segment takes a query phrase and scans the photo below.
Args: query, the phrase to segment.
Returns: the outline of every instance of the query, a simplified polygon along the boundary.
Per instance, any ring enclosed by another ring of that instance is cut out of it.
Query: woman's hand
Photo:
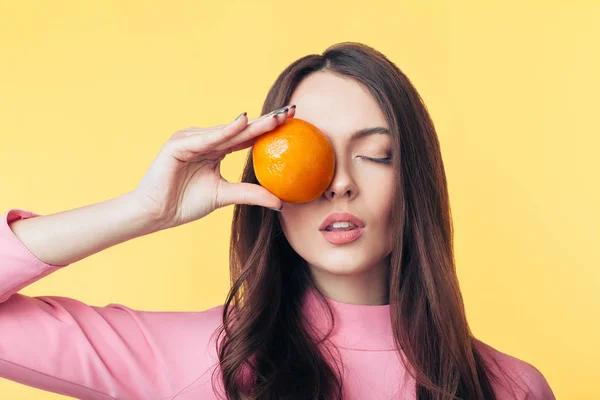
[[[158,223],[157,230],[178,226],[202,218],[216,209],[235,203],[256,205],[278,209],[282,208],[282,201],[260,185],[245,183],[230,183],[220,175],[220,163],[228,153],[251,147],[256,137],[273,129],[295,114],[295,105],[270,112],[262,117],[248,121],[245,113],[229,124],[207,128],[190,127],[177,132],[165,143],[138,186],[132,193],[141,208]]]

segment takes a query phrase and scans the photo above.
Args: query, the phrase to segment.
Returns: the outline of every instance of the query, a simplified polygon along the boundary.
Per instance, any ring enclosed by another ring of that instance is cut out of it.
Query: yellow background
[[[600,240],[599,140],[600,2],[499,1],[495,2],[457,1],[183,1],[145,2],[23,1],[3,2],[0,14],[0,212],[19,207],[45,215],[105,200],[133,189],[172,132],[188,127],[224,124],[245,110],[257,117],[266,92],[280,71],[299,57],[320,52],[337,41],[360,41],[381,50],[409,76],[426,102],[437,127],[447,171],[456,233],[456,261],[471,326],[476,336],[497,349],[532,363],[545,375],[558,399],[594,399],[599,397],[600,321]],[[226,207],[197,222],[126,242],[90,257],[29,286],[22,294],[70,296],[94,305],[121,303],[138,309],[169,310],[202,310],[222,303],[229,285],[227,252],[232,207]],[[57,399],[61,397],[0,379],[2,399]],[[225,178],[239,180],[246,151],[231,155],[222,163]]]

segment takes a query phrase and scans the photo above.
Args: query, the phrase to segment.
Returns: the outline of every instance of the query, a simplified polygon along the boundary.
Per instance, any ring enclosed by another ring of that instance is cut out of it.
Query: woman
[[[454,267],[451,220],[446,179],[438,139],[426,107],[407,77],[378,51],[359,43],[341,43],[326,50],[323,55],[310,55],[297,60],[281,73],[266,97],[261,118],[249,121],[244,113],[229,124],[205,129],[192,127],[178,132],[167,141],[137,188],[113,200],[45,217],[19,208],[7,211],[0,236],[0,376],[43,389],[86,399],[238,399],[555,399],[543,375],[532,365],[502,353],[475,339],[469,329]],[[126,240],[198,220],[218,208],[235,204],[230,253],[232,286],[224,305],[197,313],[145,312],[114,304],[97,308],[69,298],[44,296],[30,298],[16,292],[36,280],[78,260]],[[252,146],[253,139],[295,116],[314,124],[328,136],[336,154],[334,179],[323,195],[310,203],[286,204],[257,184],[249,153],[241,183],[228,183],[219,174],[220,161],[229,153]],[[335,221],[351,221],[350,232],[332,235]]]

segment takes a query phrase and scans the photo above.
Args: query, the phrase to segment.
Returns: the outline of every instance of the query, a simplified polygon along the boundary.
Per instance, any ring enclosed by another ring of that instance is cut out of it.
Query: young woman
[[[532,365],[502,353],[474,338],[468,325],[454,265],[452,224],[446,179],[437,135],[424,103],[407,77],[391,62],[374,49],[358,43],[340,43],[319,54],[298,59],[282,72],[268,93],[261,118],[250,120],[243,114],[229,124],[210,128],[191,127],[175,133],[165,144],[140,183],[133,191],[108,201],[47,216],[20,209],[8,210],[0,227],[0,376],[25,384],[83,399],[486,399],[555,399],[544,376]],[[28,297],[17,292],[23,287],[63,267],[121,242],[200,219],[217,208],[235,204],[230,251],[231,289],[223,305],[197,313],[140,311],[116,304],[98,308],[67,297]],[[220,176],[219,163],[230,152],[250,148],[255,138],[296,116],[321,128],[333,145],[336,157],[335,175],[328,189],[317,200],[300,204],[285,203],[257,184],[249,151],[241,183],[229,183]],[[337,221],[351,221],[350,232],[337,234],[337,241],[326,232]]]

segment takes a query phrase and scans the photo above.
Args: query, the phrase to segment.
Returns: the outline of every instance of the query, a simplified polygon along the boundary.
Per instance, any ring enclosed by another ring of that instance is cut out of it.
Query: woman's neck
[[[348,274],[336,274],[321,268],[309,266],[314,281],[319,291],[327,298],[343,303],[367,305],[382,305],[389,304],[389,264],[383,262],[364,271]]]

